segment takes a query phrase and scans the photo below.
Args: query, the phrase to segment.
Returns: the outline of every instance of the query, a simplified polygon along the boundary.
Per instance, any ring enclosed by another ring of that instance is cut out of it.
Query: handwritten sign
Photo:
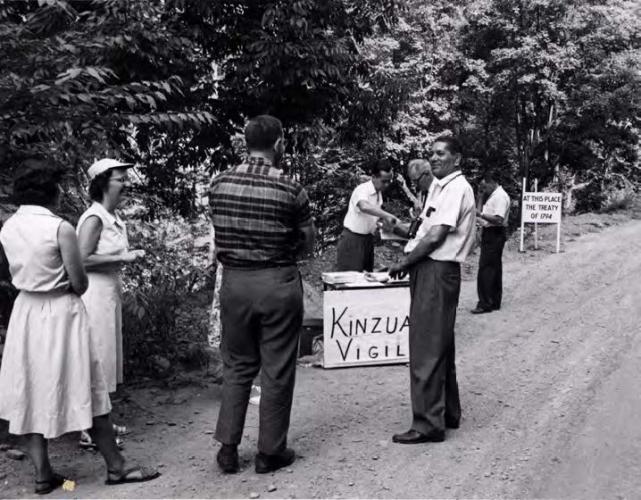
[[[372,288],[374,289],[341,290],[325,291],[323,300],[324,318],[324,368],[401,363],[409,362],[408,334],[409,330],[409,308],[410,300],[409,287]]]
[[[523,216],[523,222],[528,223],[550,223],[559,224],[561,221],[561,213],[562,195],[559,193],[533,192],[523,192],[523,206],[522,210]]]

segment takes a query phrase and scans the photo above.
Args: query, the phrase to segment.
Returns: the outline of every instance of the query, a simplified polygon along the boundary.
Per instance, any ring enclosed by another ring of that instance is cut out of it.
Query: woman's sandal
[[[122,425],[113,424],[113,429],[116,436],[124,436],[130,433],[126,426]]]
[[[87,431],[81,431],[79,443],[78,444],[80,448],[85,449],[96,450],[97,448],[94,442],[92,441],[91,437]]]
[[[108,471],[108,477],[104,484],[113,485],[129,483],[136,483],[150,481],[159,477],[162,474],[154,469],[138,466],[129,468],[121,472]]]
[[[62,476],[54,472],[50,479],[41,481],[35,481],[36,486],[34,490],[36,494],[42,495],[50,493],[56,489],[62,486],[66,479]]]

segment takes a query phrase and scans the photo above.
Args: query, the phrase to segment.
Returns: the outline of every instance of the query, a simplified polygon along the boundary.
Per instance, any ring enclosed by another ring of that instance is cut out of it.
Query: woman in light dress
[[[88,311],[92,332],[98,347],[98,355],[102,363],[108,390],[112,393],[123,380],[122,302],[121,279],[120,273],[122,266],[144,256],[144,251],[140,250],[130,251],[125,223],[118,215],[116,210],[128,185],[128,169],[134,165],[111,159],[102,159],[92,164],[87,173],[90,181],[89,194],[94,203],[79,218],[77,229],[80,251],[89,279],[89,286],[82,298]],[[94,444],[87,433],[81,433],[81,447],[93,447]],[[114,429],[119,436],[126,433],[126,427],[115,425]]]
[[[107,484],[144,481],[158,477],[158,472],[139,467],[128,468],[116,445],[110,414],[111,403],[94,339],[90,334],[88,317],[80,295],[87,289],[87,278],[82,262],[75,232],[70,224],[53,213],[58,201],[61,172],[42,160],[27,160],[17,170],[14,182],[14,197],[21,207],[7,221],[0,232],[0,240],[9,268],[13,285],[20,291],[11,313],[0,371],[0,418],[9,422],[9,433],[19,436],[19,447],[29,456],[35,467],[35,494],[46,494],[61,486],[66,479],[52,470],[48,454],[48,440],[69,432],[88,429],[107,464]]]

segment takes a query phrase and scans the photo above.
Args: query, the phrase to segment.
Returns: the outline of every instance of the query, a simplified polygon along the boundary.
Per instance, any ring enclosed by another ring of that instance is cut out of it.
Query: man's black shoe
[[[272,472],[292,464],[295,460],[295,453],[293,449],[287,448],[279,454],[270,455],[259,452],[255,458],[255,471],[260,474]]]
[[[460,426],[460,420],[457,420],[449,418],[445,418],[445,424],[446,428],[453,429],[458,429]]]
[[[412,429],[402,434],[394,434],[392,438],[393,442],[401,444],[416,444],[430,442],[441,442],[445,440],[445,433],[442,431],[434,431],[428,434],[424,434],[418,431]]]
[[[492,312],[492,310],[479,307],[477,307],[469,311],[473,314],[479,314],[488,313]]]
[[[223,444],[217,455],[216,459],[219,466],[224,473],[230,474],[235,473],[239,471],[239,460],[238,453],[236,445],[229,445]]]

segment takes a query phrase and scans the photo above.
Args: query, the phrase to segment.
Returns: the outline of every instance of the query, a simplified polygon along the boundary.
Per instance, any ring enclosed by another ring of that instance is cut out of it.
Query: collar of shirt
[[[433,184],[437,184],[439,187],[443,188],[448,184],[454,179],[459,176],[463,174],[461,170],[457,170],[441,179],[434,179]]]
[[[273,166],[272,162],[268,159],[264,157],[260,156],[251,156],[251,155],[247,158],[246,163],[251,166],[267,166],[271,167]]]
[[[371,180],[366,183],[367,185],[368,190],[367,194],[370,196],[376,196],[377,202],[379,199],[380,193],[377,191],[375,186],[372,180]]]
[[[487,198],[486,202],[487,204],[487,201],[501,191],[499,191],[501,187],[500,185],[496,185],[498,186],[491,192]]]
[[[123,227],[124,225],[118,215],[110,213],[102,204],[98,202],[94,202],[95,210],[100,211],[103,216],[107,219],[111,225],[115,224],[120,227]]]
[[[429,200],[433,201],[436,196],[438,196],[445,187],[456,178],[462,175],[462,170],[457,170],[441,179],[434,178],[431,184],[425,199],[424,205],[421,214],[422,218],[426,216],[426,212],[430,205]]]
[[[22,205],[18,208],[18,212],[22,214],[35,215],[44,215],[49,216],[56,217],[56,215],[48,209],[42,206],[36,205]]]

